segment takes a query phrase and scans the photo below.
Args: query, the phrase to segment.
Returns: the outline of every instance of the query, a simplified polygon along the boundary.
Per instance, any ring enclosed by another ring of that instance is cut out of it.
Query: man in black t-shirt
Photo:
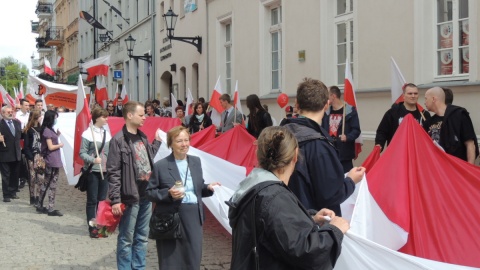
[[[445,104],[445,93],[443,89],[439,87],[435,87],[428,90],[425,94],[425,105],[428,110],[434,112],[434,116],[422,125],[432,139],[436,141],[440,146],[444,148],[445,152],[473,164],[476,158],[479,154],[476,136],[468,111],[461,107],[449,104]]]
[[[327,130],[330,136],[333,140],[334,144],[338,151],[340,161],[343,167],[344,174],[348,172],[353,168],[353,164],[352,160],[356,158],[355,145],[355,141],[360,135],[361,131],[357,112],[355,108],[345,103],[341,98],[341,90],[336,86],[331,86],[329,90],[329,99],[331,106],[328,107],[322,120],[322,127]],[[344,108],[345,110],[345,124],[343,128],[343,118]]]
[[[430,114],[426,111],[420,111],[417,105],[418,99],[418,89],[416,85],[412,83],[407,83],[404,87],[403,93],[404,101],[397,104],[393,104],[391,108],[386,112],[377,129],[376,134],[375,141],[375,145],[379,145],[383,151],[385,143],[389,144],[391,141],[398,127],[402,121],[405,116],[410,113],[421,125],[425,121],[430,118]]]

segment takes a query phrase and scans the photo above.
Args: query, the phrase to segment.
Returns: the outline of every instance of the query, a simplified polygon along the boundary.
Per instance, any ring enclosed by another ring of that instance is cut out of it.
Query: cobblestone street
[[[0,202],[0,249],[0,269],[10,270],[14,269],[33,270],[53,269],[57,270],[76,269],[116,269],[116,234],[104,239],[89,239],[85,216],[86,193],[83,193],[68,185],[65,176],[61,170],[57,192],[56,207],[65,215],[61,217],[54,217],[36,213],[35,208],[29,205],[28,185],[17,194],[21,198],[8,203]],[[208,210],[204,227],[203,257],[201,269],[215,270],[220,269],[229,269],[231,254],[231,236],[215,219]],[[147,263],[147,269],[158,269],[155,241],[150,240],[148,248]]]

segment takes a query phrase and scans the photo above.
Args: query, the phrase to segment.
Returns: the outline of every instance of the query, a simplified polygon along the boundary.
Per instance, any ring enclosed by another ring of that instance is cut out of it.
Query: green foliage
[[[0,67],[5,67],[5,74],[3,77],[0,73],[0,82],[4,87],[10,94],[12,96],[14,96],[13,87],[20,88],[20,83],[23,78],[24,91],[26,87],[28,73],[29,71],[26,65],[21,63],[13,57],[6,57],[0,59]]]

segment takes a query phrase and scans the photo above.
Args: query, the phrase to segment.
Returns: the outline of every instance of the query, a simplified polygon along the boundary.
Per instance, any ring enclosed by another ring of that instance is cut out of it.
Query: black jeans
[[[87,224],[91,219],[96,218],[96,214],[97,210],[98,202],[106,199],[107,192],[108,188],[108,182],[105,178],[106,174],[104,174],[104,180],[102,180],[100,172],[91,172],[88,177],[87,188],[86,192],[87,192],[86,212],[87,220]]]
[[[15,196],[19,185],[19,180],[18,182],[20,166],[21,161],[14,161],[12,162],[1,162],[0,165],[0,171],[2,178],[2,185],[3,197],[6,198],[10,198]]]

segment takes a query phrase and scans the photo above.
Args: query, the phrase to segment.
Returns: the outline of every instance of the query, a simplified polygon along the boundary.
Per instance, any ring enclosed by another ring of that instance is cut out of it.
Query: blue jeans
[[[96,218],[97,210],[98,206],[98,202],[105,200],[106,198],[108,187],[108,182],[106,179],[102,180],[100,172],[91,172],[88,176],[87,187],[86,194],[87,192],[86,212],[87,220],[87,224],[92,219]]]
[[[119,270],[130,269],[146,269],[146,259],[150,218],[152,213],[151,208],[152,208],[151,203],[146,198],[137,203],[132,205],[128,205],[123,213],[122,217],[119,224],[119,233],[117,243],[117,267]]]

